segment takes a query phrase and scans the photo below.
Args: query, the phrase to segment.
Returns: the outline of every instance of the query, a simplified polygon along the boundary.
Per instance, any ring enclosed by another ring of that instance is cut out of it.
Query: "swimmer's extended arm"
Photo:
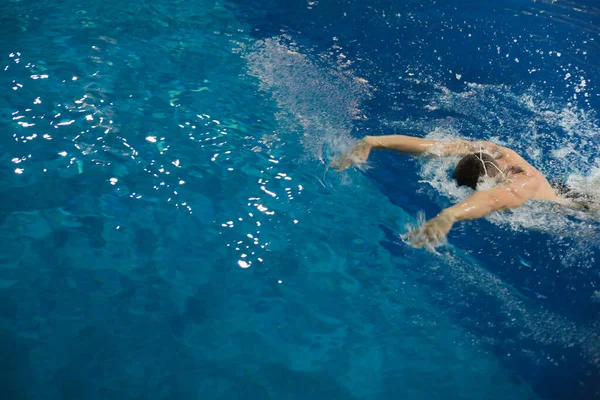
[[[412,245],[416,247],[422,247],[428,245],[434,245],[443,240],[450,230],[455,222],[477,219],[488,215],[493,212],[520,207],[528,200],[533,197],[537,188],[537,183],[527,177],[523,177],[513,181],[510,185],[506,185],[498,186],[490,190],[477,192],[462,202],[444,210],[434,218],[428,221],[421,227],[409,233],[407,237]]]
[[[373,149],[384,150],[391,150],[408,154],[419,155],[429,151],[432,147],[440,144],[440,141],[422,139],[420,138],[402,135],[388,135],[386,136],[367,136],[362,140]]]
[[[495,149],[496,145],[490,142],[476,141],[472,142],[460,139],[448,141],[431,140],[402,135],[390,135],[386,136],[366,136],[363,140],[374,149],[391,150],[414,155],[444,156],[457,155],[464,155],[482,150],[491,151]]]
[[[483,149],[489,152],[494,152],[496,147],[492,142],[471,142],[463,140],[443,141],[423,139],[415,137],[403,135],[388,135],[386,136],[366,136],[351,150],[332,162],[332,166],[341,170],[346,169],[352,165],[360,165],[366,162],[372,149],[381,150],[390,150],[417,156],[423,155],[433,157],[438,156],[464,155],[482,150]]]

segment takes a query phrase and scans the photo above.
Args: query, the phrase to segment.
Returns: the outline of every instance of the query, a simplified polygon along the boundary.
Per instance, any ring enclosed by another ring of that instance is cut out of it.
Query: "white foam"
[[[574,172],[570,174],[567,180],[567,184],[576,191],[583,193],[591,197],[596,206],[600,206],[600,159],[598,165],[592,168],[590,172],[587,176]]]

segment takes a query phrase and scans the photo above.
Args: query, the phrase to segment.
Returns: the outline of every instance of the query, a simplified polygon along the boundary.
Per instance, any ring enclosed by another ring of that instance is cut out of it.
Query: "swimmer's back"
[[[527,185],[532,184],[538,186],[532,198],[539,200],[561,202],[559,197],[544,175],[529,163],[519,154],[515,151],[506,147],[500,146],[492,143],[490,150],[495,156],[496,161],[502,170],[506,171],[509,179],[522,181],[522,185]]]

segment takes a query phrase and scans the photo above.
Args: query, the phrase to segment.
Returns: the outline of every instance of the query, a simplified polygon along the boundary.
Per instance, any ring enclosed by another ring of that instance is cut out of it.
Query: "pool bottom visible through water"
[[[394,83],[398,97],[390,108],[413,114],[398,119],[372,110],[395,91],[379,82],[386,73],[363,59],[349,39],[356,33],[334,18],[326,30],[313,21],[339,14],[332,3],[312,4],[294,17],[306,19],[312,33],[326,36],[327,49],[292,27],[275,29],[278,9],[217,2],[123,4],[110,1],[94,4],[20,1],[2,4],[0,92],[1,138],[0,239],[0,367],[6,371],[0,389],[6,399],[268,399],[389,399],[484,399],[593,398],[599,354],[591,287],[580,287],[581,299],[566,297],[592,317],[575,319],[569,305],[546,304],[539,296],[567,293],[547,270],[559,268],[567,282],[577,282],[598,246],[594,239],[542,236],[565,247],[577,240],[581,243],[545,267],[532,256],[535,250],[517,246],[498,250],[498,237],[508,234],[533,245],[538,238],[508,224],[483,221],[462,226],[438,255],[410,248],[397,236],[416,221],[418,210],[437,210],[455,194],[430,195],[427,190],[448,183],[407,158],[375,155],[368,171],[336,172],[326,164],[366,132],[404,130],[423,137],[437,127],[443,133],[468,136],[491,110],[513,128],[531,112],[540,132],[576,121],[581,136],[556,142],[561,146],[595,138],[597,126],[593,112],[574,112],[574,119],[560,118],[561,100],[547,105],[541,96],[517,102],[515,93],[530,93],[501,85],[465,83],[449,88],[433,78],[416,83],[411,68]],[[392,24],[412,24],[416,41],[423,32],[414,16],[423,10],[404,3],[395,13],[386,2],[362,34],[366,49],[380,18]],[[484,237],[499,263],[518,252],[532,268],[505,263],[520,275],[501,276],[467,244]],[[504,135],[506,143],[534,150],[539,141]],[[351,2],[344,11],[356,23],[370,12]],[[425,60],[399,48],[394,54],[417,66]],[[427,179],[420,191],[413,186]]]

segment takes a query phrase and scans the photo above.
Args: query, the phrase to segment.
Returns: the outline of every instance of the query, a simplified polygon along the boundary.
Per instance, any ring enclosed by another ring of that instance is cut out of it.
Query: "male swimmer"
[[[434,218],[428,221],[421,227],[409,233],[406,237],[414,247],[435,246],[443,240],[456,222],[481,218],[493,212],[520,207],[531,199],[550,201],[585,209],[585,205],[568,198],[568,188],[560,183],[555,190],[542,174],[513,150],[485,141],[470,142],[463,140],[444,141],[430,140],[401,135],[388,136],[365,136],[355,147],[332,162],[331,165],[341,171],[354,165],[358,166],[366,162],[372,149],[391,150],[417,156],[441,157],[446,156],[463,156],[458,163],[452,176],[459,186],[467,186],[476,191],[469,198],[455,205],[445,209]],[[477,191],[478,185],[486,175],[496,180],[496,185],[491,189]]]

